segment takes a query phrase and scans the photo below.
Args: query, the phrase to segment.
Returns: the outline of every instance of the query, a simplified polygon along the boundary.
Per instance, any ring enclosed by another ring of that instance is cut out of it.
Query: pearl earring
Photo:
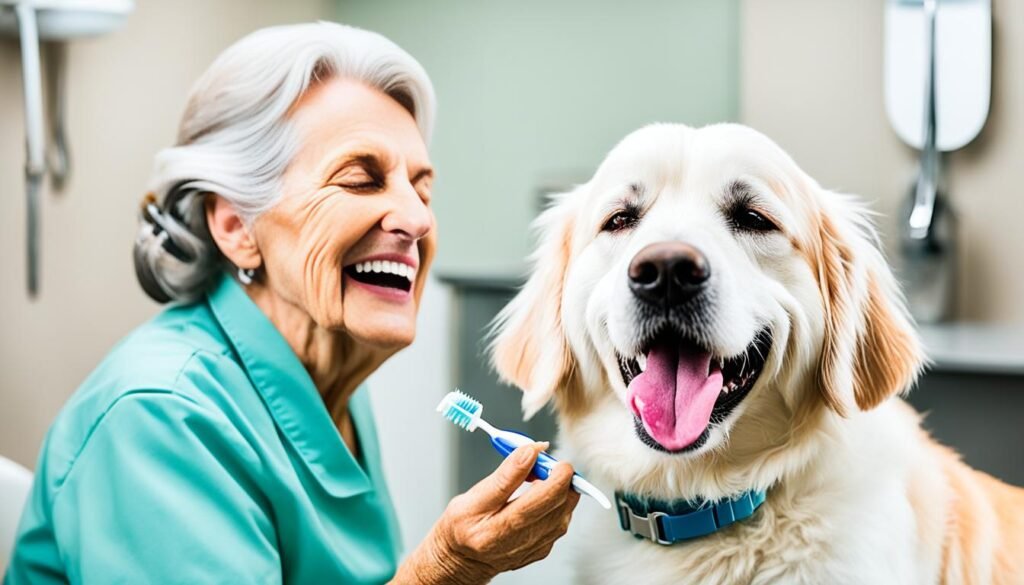
[[[247,269],[239,268],[237,275],[239,281],[244,285],[250,285],[253,281],[255,274],[255,269]]]

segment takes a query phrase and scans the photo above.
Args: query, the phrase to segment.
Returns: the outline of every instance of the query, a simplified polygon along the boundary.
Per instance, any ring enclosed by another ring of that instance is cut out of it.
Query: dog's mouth
[[[631,358],[619,356],[618,362],[623,381],[627,387],[628,402],[634,415],[636,432],[641,441],[654,449],[671,453],[678,453],[695,450],[706,442],[711,426],[725,420],[744,399],[758,380],[771,347],[772,338],[770,330],[765,328],[755,336],[744,352],[735,356],[716,356],[696,342],[677,333],[663,332],[651,338],[638,356]]]

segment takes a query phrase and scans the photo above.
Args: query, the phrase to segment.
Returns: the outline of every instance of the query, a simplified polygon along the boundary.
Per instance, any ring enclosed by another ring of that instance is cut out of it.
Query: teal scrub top
[[[399,538],[397,526],[381,467],[378,442],[366,388],[360,388],[349,401],[362,456],[358,460],[347,448],[306,370],[278,331],[234,280],[225,276],[201,302],[170,307],[124,339],[76,391],[47,434],[37,466],[35,483],[23,514],[5,584],[78,583],[383,583],[396,572]]]

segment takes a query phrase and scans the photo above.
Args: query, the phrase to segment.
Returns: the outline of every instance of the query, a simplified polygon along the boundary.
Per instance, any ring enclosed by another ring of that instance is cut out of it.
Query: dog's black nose
[[[697,248],[682,242],[662,242],[647,245],[633,259],[628,268],[629,285],[634,294],[640,299],[649,303],[667,307],[678,305],[695,296],[701,289],[710,276],[710,267],[705,256]]]

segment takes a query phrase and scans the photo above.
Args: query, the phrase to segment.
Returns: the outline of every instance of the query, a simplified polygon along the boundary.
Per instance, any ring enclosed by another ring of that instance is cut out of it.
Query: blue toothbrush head
[[[456,390],[447,394],[438,405],[437,410],[450,421],[458,426],[471,432],[475,430],[481,418],[483,408],[480,402],[465,394],[460,391]]]

